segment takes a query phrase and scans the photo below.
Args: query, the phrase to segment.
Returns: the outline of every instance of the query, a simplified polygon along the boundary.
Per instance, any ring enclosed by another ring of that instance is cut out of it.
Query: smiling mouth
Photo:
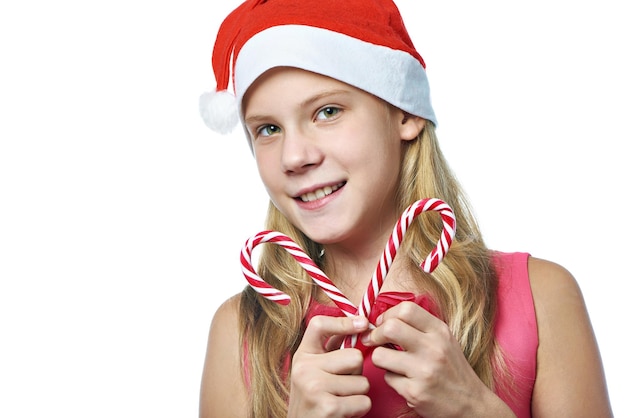
[[[331,194],[345,185],[345,181],[341,183],[336,185],[323,187],[312,192],[306,193],[298,197],[304,202],[311,202],[325,197]]]

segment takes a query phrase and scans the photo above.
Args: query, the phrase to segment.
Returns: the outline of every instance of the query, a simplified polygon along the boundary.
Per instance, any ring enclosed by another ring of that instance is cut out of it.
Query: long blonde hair
[[[397,197],[398,214],[418,199],[435,197],[444,200],[453,208],[457,223],[455,239],[447,255],[432,274],[424,275],[419,266],[425,255],[436,244],[441,232],[441,220],[437,213],[427,212],[417,217],[405,235],[401,249],[410,258],[409,269],[437,302],[441,316],[459,342],[469,363],[483,382],[490,388],[494,388],[494,378],[502,364],[494,337],[494,321],[496,305],[496,277],[490,262],[490,255],[464,193],[449,167],[440,149],[433,124],[427,121],[420,135],[414,141],[405,141]],[[271,285],[290,295],[293,301],[286,307],[264,299],[248,286],[243,292],[240,309],[242,345],[247,352],[243,359],[251,396],[250,416],[257,418],[274,418],[287,416],[289,359],[299,345],[304,329],[304,318],[313,294],[313,283],[306,273],[285,250],[275,245],[265,245],[259,260],[257,272]],[[325,261],[319,255],[321,247],[296,229],[270,202],[266,225],[268,229],[279,231],[294,239],[323,270]]]

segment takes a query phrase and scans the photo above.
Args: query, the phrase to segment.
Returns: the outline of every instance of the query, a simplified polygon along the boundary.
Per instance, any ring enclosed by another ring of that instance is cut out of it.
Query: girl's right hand
[[[312,318],[306,329],[301,343],[292,359],[290,392],[288,418],[325,418],[329,417],[340,418],[362,417],[371,409],[371,401],[367,394],[369,390],[369,383],[366,377],[362,376],[363,358],[361,351],[355,348],[339,349],[344,337],[365,331],[369,327],[366,317],[335,317],[318,315]]]

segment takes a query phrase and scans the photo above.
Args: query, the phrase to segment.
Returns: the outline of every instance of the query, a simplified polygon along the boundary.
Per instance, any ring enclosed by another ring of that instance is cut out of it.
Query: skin
[[[403,141],[415,139],[425,124],[422,119],[407,115],[366,93],[331,79],[296,69],[280,68],[266,73],[250,89],[244,101],[244,113],[260,175],[273,202],[294,224],[313,239],[324,244],[330,267],[330,276],[338,278],[335,283],[353,303],[358,304],[398,215],[389,201],[397,186],[397,177],[389,174],[400,165],[400,146]],[[508,406],[483,384],[469,365],[447,325],[415,304],[404,302],[382,314],[374,330],[367,332],[367,321],[363,318],[317,316],[312,319],[292,360],[289,417],[361,417],[371,408],[371,401],[366,395],[370,384],[361,374],[363,358],[358,349],[338,349],[343,336],[364,332],[366,344],[376,347],[372,359],[375,365],[387,370],[385,379],[421,417],[514,417]],[[572,275],[557,264],[531,257],[529,261],[530,281],[536,308],[539,337],[537,376],[532,403],[533,417],[612,417],[599,352],[581,293]],[[218,308],[211,324],[201,390],[200,417],[247,417],[247,392],[239,367],[238,294]],[[420,291],[409,287],[397,259],[385,280],[385,290]],[[337,191],[321,199],[303,203],[299,196],[324,186],[340,186]],[[388,343],[400,345],[405,351],[392,350],[382,346]]]
[[[265,73],[248,91],[244,100],[246,126],[251,136],[259,174],[273,203],[293,224],[315,241],[324,244],[327,256],[332,257],[335,265],[342,264],[342,278],[346,283],[345,292],[353,291],[355,298],[360,298],[367,282],[362,279],[371,275],[389,235],[398,218],[393,199],[398,183],[398,173],[391,167],[399,167],[401,158],[401,142],[415,139],[424,125],[424,120],[415,117],[407,118],[405,114],[369,94],[332,79],[299,70],[280,68]],[[341,188],[330,195],[312,202],[304,202],[298,197],[325,186]]]

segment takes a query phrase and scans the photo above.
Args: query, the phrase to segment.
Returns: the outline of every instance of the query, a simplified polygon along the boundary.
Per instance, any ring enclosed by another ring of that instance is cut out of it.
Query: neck
[[[325,271],[328,276],[352,303],[356,305],[360,304],[363,295],[370,283],[372,276],[376,270],[388,239],[388,236],[380,236],[379,238],[368,240],[366,244],[348,247],[336,245],[326,245],[324,259]]]

